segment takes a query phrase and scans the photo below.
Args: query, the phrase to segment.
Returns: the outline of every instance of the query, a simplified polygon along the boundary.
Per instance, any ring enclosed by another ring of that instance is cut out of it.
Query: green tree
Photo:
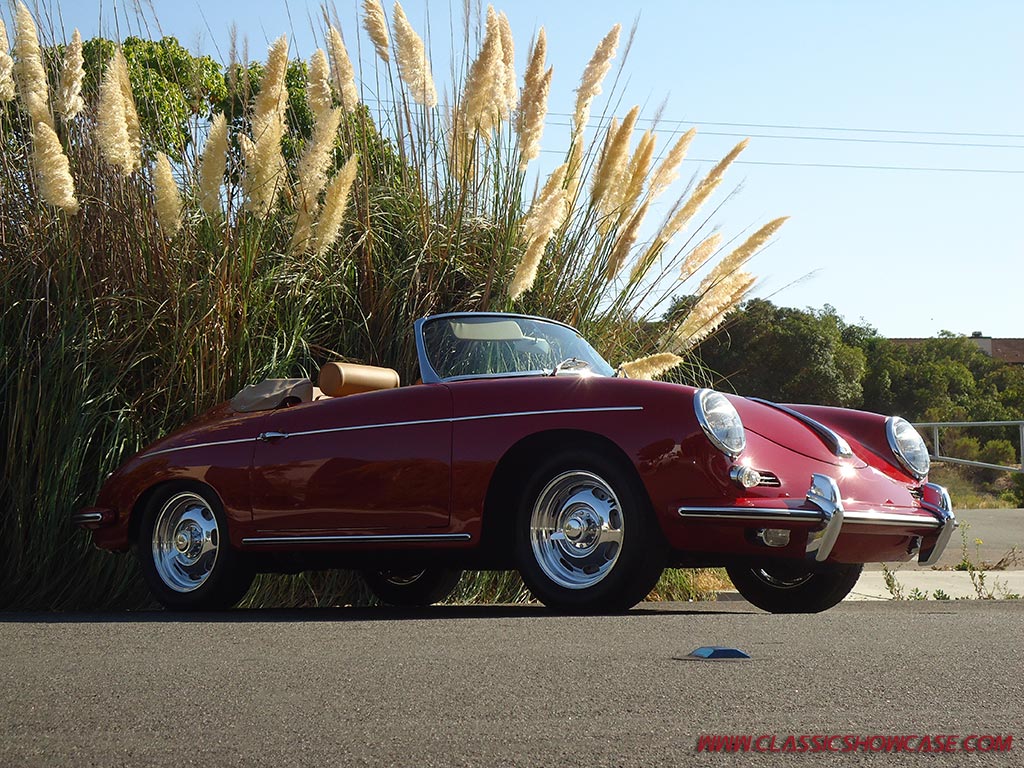
[[[965,420],[997,420],[1019,418],[1020,393],[1024,388],[1024,374],[989,357],[967,338],[945,333],[938,337],[914,343],[899,343],[884,339],[872,339],[864,347],[868,362],[868,373],[865,379],[865,406],[872,410],[899,414],[911,420],[938,421]]]
[[[845,341],[873,337],[874,330],[866,326],[847,326],[832,307],[828,306],[821,310],[801,310],[776,306],[767,300],[755,299],[746,303],[735,313],[724,331],[700,345],[698,352],[705,364],[717,374],[720,386],[748,395],[788,402],[808,402],[853,407],[861,406],[863,398],[862,381],[865,375],[866,355],[859,345]]]
[[[173,37],[167,36],[157,40],[148,40],[136,37],[127,37],[122,46],[128,66],[145,143],[148,152],[162,151],[177,161],[182,161],[187,151],[194,150],[197,143],[197,134],[217,105],[227,98],[227,89],[221,66],[210,57],[193,55]],[[83,42],[86,77],[84,87],[87,103],[94,103],[104,68],[115,50],[115,42],[102,38],[94,38]]]

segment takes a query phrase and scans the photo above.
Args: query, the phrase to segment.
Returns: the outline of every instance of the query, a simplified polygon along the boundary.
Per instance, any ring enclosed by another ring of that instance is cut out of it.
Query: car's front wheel
[[[362,576],[367,585],[380,601],[393,606],[410,607],[426,606],[443,601],[454,591],[462,575],[462,570],[440,568],[372,571],[363,571]]]
[[[175,610],[211,610],[226,609],[235,605],[249,589],[254,576],[253,570],[230,545],[227,533],[227,520],[219,499],[209,488],[190,484],[175,484],[163,488],[155,493],[144,511],[135,545],[142,572],[154,597],[167,608]]]
[[[627,610],[645,597],[656,584],[665,564],[665,542],[640,482],[616,462],[601,454],[581,452],[549,459],[534,472],[521,499],[516,523],[515,540],[517,562],[521,575],[535,597],[549,607],[567,612],[615,612]]]
[[[747,601],[764,610],[774,613],[817,613],[832,607],[842,601],[853,589],[863,569],[863,564],[837,564],[821,570],[812,570],[803,564],[779,561],[752,567],[748,565],[727,567],[728,575],[739,592]]]

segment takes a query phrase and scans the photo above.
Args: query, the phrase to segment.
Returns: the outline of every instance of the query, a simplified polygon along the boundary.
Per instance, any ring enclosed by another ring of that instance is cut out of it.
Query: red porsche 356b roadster
[[[498,313],[454,313],[423,318],[414,325],[422,382],[403,387],[392,369],[333,362],[321,369],[317,388],[308,380],[270,380],[256,384],[134,456],[107,479],[95,506],[73,514],[103,549],[135,551],[152,593],[169,609],[227,608],[242,598],[256,572],[355,567],[384,602],[419,606],[442,600],[453,590],[463,569],[517,569],[537,599],[562,611],[624,611],[644,598],[667,566],[724,566],[743,597],[769,612],[816,612],[832,607],[851,591],[865,562],[909,560],[935,563],[956,525],[947,491],[926,481],[930,462],[923,439],[904,419],[829,407],[784,405],[668,383],[627,379],[615,371],[572,327],[542,318]]]

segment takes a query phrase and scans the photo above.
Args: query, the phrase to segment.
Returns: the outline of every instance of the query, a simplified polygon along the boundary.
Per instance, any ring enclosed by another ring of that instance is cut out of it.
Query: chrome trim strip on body
[[[818,511],[775,508],[696,507],[679,507],[678,512],[681,516],[690,518],[782,522],[821,521],[822,516]],[[875,511],[858,511],[844,510],[844,524],[862,524],[909,527],[939,528],[943,525],[937,520],[917,515]]]
[[[247,443],[256,441],[259,437],[252,437],[250,438],[244,438],[192,444],[181,446],[172,447],[146,453],[145,456],[152,456],[184,450],[234,444]]]
[[[192,444],[159,450],[146,454],[151,456],[183,450],[241,443],[254,442],[265,436],[270,439],[276,439],[384,428],[445,423],[540,415],[609,412],[642,411],[644,406],[609,406],[598,407],[540,410],[439,418],[338,427],[289,433],[262,433],[257,437]]]
[[[776,409],[789,415],[803,423],[819,435],[835,456],[842,458],[852,458],[854,453],[845,439],[829,427],[808,416],[788,407],[761,398],[749,397],[747,399]]]
[[[818,511],[802,510],[791,510],[779,508],[765,508],[761,509],[753,508],[744,509],[728,507],[681,507],[677,510],[679,515],[690,518],[762,521],[785,522],[803,522],[807,521],[816,522],[821,520],[821,515]]]
[[[91,512],[89,513],[77,513],[72,515],[71,519],[73,523],[78,524],[102,522],[103,516],[101,512]]]
[[[448,533],[444,534],[377,534],[290,536],[248,537],[242,539],[243,543],[254,544],[272,544],[295,543],[301,544],[314,543],[344,543],[365,542],[370,543],[389,542],[394,543],[432,541],[469,541],[472,537],[467,533]]]

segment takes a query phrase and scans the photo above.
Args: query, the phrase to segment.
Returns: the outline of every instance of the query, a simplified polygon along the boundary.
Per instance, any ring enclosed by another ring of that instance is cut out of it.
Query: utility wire
[[[666,119],[638,118],[638,122],[659,123],[679,126],[694,125],[721,126],[725,127],[785,130],[896,134],[989,138],[1024,139],[1024,134],[979,132],[942,131],[924,130],[909,130],[886,128],[872,128],[825,126],[812,126],[777,124],[748,123]],[[572,117],[571,113],[550,112],[547,114],[563,117]]]
[[[834,142],[849,142],[875,144],[907,145],[935,146],[965,148],[981,148],[1024,149],[1024,144],[1001,144],[933,141],[906,139],[889,139],[854,137],[824,136],[801,136],[711,131],[702,131],[699,135],[706,136],[792,140],[804,140]],[[571,127],[571,123],[550,121],[548,125],[563,127]],[[653,129],[657,133],[669,132],[665,129]]]
[[[896,171],[927,172],[970,173],[1019,175],[1024,174],[1024,169],[965,168],[949,167],[903,166],[882,165],[825,163],[741,160],[735,160],[733,164],[740,165],[753,165],[787,167],[823,168],[869,170]],[[718,163],[722,158],[688,158],[688,162],[695,162]],[[566,151],[542,149],[541,153],[548,154],[566,155]]]

